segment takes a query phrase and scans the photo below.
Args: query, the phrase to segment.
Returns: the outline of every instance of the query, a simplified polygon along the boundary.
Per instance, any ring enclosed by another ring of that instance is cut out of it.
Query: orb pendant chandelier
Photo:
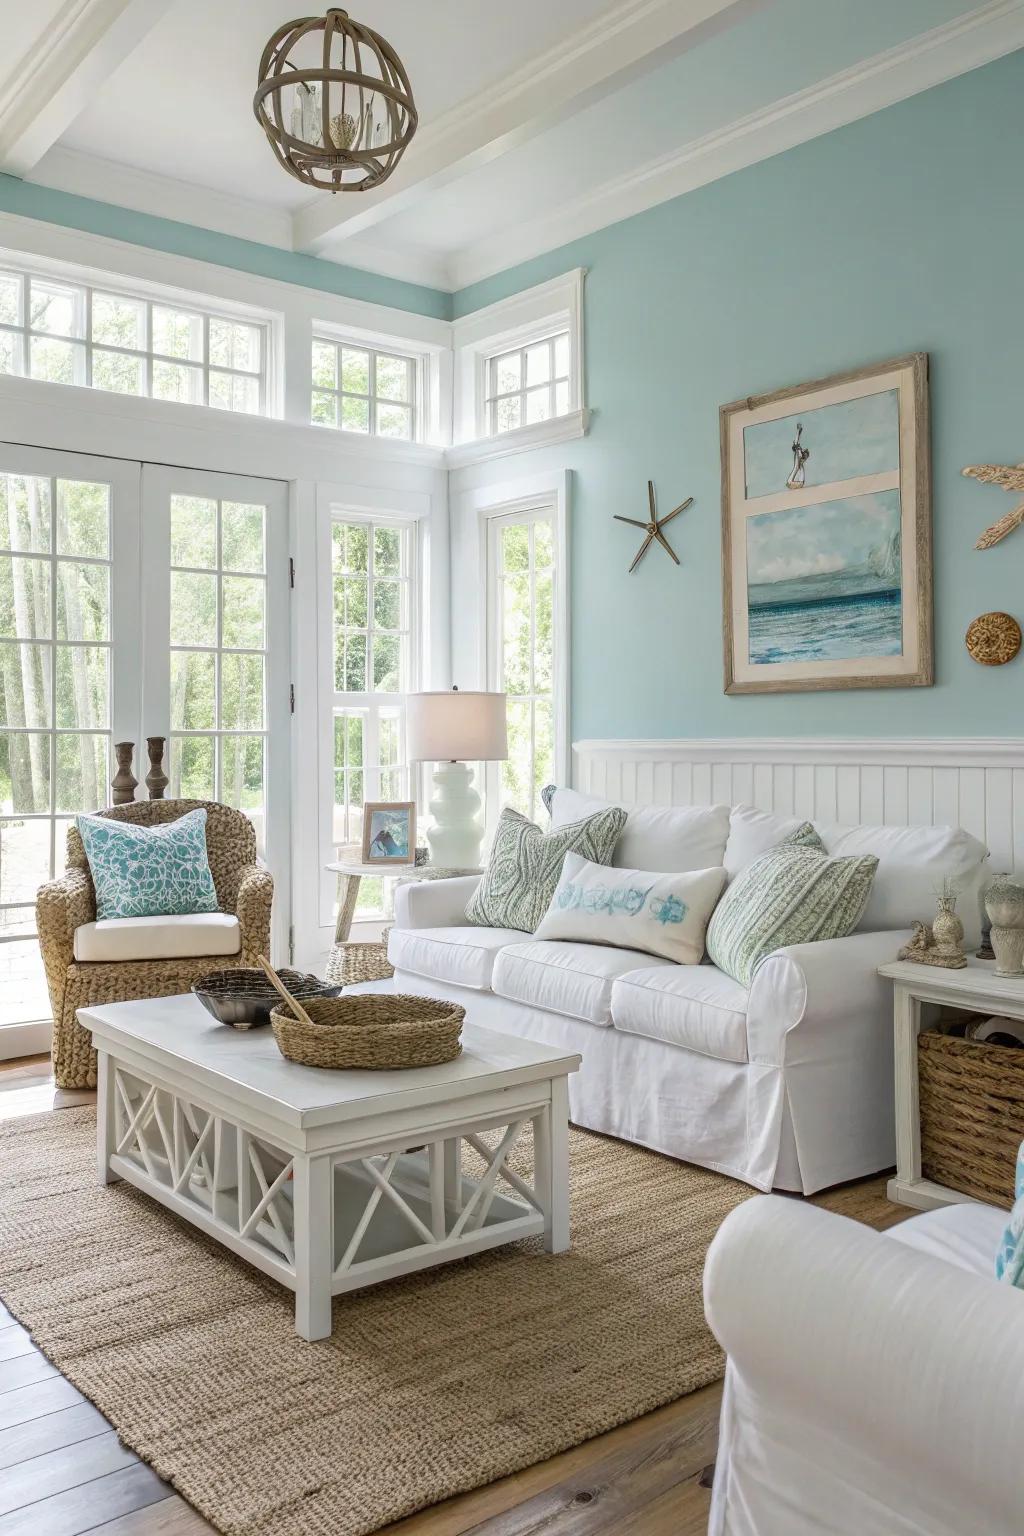
[[[415,131],[418,118],[407,73],[391,45],[375,31],[352,20],[343,9],[330,8],[325,15],[289,22],[272,35],[262,55],[253,109],[280,164],[305,185],[332,191],[365,191],[382,183],[395,169]]]

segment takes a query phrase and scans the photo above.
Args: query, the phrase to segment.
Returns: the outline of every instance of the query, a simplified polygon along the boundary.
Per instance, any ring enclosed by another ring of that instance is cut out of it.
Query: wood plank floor
[[[714,1460],[721,1386],[720,1382],[607,1434],[503,1480],[417,1514],[389,1529],[380,1536],[635,1536],[701,1536],[706,1527],[710,1495],[700,1475]],[[109,1423],[37,1350],[24,1330],[0,1304],[0,1536],[201,1536],[213,1528],[117,1440]],[[53,1086],[48,1057],[0,1065],[0,1120],[91,1101],[90,1092],[62,1092]],[[881,1179],[850,1187],[850,1206],[885,1182]],[[893,1222],[911,1213],[893,1205]]]

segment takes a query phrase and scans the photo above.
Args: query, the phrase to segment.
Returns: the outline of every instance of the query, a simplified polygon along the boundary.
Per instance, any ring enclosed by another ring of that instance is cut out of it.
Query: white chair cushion
[[[577,942],[534,941],[512,945],[501,951],[494,968],[492,987],[495,994],[520,1003],[603,1027],[611,1026],[611,987],[617,977],[637,967],[637,951]],[[677,969],[670,961],[651,959],[650,965]]]
[[[886,1235],[916,1250],[942,1259],[959,1268],[994,1279],[996,1256],[1007,1221],[1007,1212],[986,1204],[971,1201],[956,1203],[924,1213],[888,1229]]]
[[[524,936],[520,930],[465,925],[424,929],[392,929],[388,940],[388,959],[396,969],[433,980],[476,990],[489,990],[496,956],[503,947],[521,941]]]
[[[191,957],[236,955],[242,947],[238,918],[232,914],[209,913],[105,919],[80,925],[74,934],[74,959],[83,962],[142,961]]]
[[[637,969],[617,978],[612,989],[612,1022],[617,1030],[686,1048],[712,1058],[739,1063],[747,1062],[747,1012],[748,990],[712,965],[673,966]]]
[[[613,867],[665,873],[678,873],[721,866],[730,827],[730,810],[724,805],[684,807],[627,807],[627,822],[617,841],[612,861]],[[551,799],[552,829],[561,827],[591,815],[615,803],[582,794],[574,790],[558,788]]]

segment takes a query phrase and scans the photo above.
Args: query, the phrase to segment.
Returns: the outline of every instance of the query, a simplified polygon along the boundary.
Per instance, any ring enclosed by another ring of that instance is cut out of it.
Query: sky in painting
[[[747,519],[747,577],[750,586],[798,580],[815,576],[826,577],[863,567],[874,558],[880,560],[900,528],[900,495],[897,489],[753,516]]]
[[[747,499],[783,492],[794,461],[792,447],[798,423],[803,425],[801,444],[810,454],[804,468],[806,486],[899,470],[899,425],[898,392],[893,389],[746,427],[743,434]]]

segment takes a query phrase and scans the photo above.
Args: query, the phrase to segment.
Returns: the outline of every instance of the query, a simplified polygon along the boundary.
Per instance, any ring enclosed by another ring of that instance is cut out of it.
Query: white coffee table
[[[580,1066],[580,1056],[466,1025],[461,1057],[445,1066],[396,1072],[332,1072],[298,1066],[282,1058],[270,1029],[240,1032],[217,1024],[191,995],[86,1008],[77,1013],[98,1051],[98,1172],[102,1183],[125,1179],[296,1293],[296,1331],[310,1341],[331,1334],[331,1296],[539,1233],[551,1253],[568,1248],[567,1074]],[[508,1155],[531,1122],[536,1146],[532,1179],[524,1178],[506,1166]],[[471,1176],[461,1168],[464,1143],[485,1161],[482,1176]]]

